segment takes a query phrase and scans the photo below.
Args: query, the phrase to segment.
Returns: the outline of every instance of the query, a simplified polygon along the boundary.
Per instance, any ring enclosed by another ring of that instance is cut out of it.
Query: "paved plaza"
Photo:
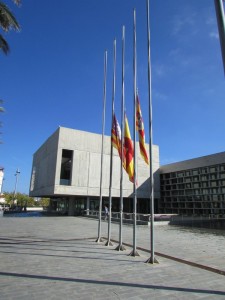
[[[126,246],[126,251],[116,251],[117,242],[112,246],[105,246],[105,243],[96,243],[98,228],[98,220],[79,217],[38,217],[24,218],[0,217],[0,258],[1,262],[0,277],[0,300],[11,299],[81,299],[85,300],[94,299],[216,299],[225,299],[225,236],[223,232],[212,233],[208,231],[197,229],[193,230],[166,225],[155,225],[155,247],[156,257],[159,263],[153,265],[144,263],[149,257],[149,253],[143,250],[150,250],[150,230],[148,226],[137,226],[137,247],[143,248],[137,252],[141,255],[134,257],[128,255],[133,247]],[[129,225],[123,225],[123,242],[132,246],[133,238],[133,227]],[[119,228],[118,224],[112,224],[112,239],[118,241]],[[107,222],[102,220],[102,237],[107,237]],[[180,258],[180,262],[175,260]]]

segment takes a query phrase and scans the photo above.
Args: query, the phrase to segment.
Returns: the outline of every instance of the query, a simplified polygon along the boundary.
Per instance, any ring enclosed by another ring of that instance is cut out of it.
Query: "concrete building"
[[[84,210],[99,210],[100,179],[101,149],[102,135],[61,127],[34,153],[30,187],[30,197],[51,197],[51,209],[60,211],[70,215],[79,214]],[[225,217],[225,152],[215,154],[161,166],[159,164],[159,146],[153,145],[153,163],[154,179],[155,213],[166,214],[177,214],[181,215],[221,217]],[[138,185],[137,192],[137,212],[144,214],[149,213],[149,168],[139,154],[139,144],[135,147],[138,149],[137,168]],[[110,166],[110,153],[111,137],[106,136],[105,140],[103,160],[103,181],[102,185],[103,205],[108,205]],[[114,149],[113,159],[112,202],[112,210],[118,213],[120,200],[120,159],[116,150]],[[124,200],[124,212],[132,212],[133,196],[133,184],[128,180],[128,176],[124,170],[123,194]]]
[[[160,168],[160,172],[161,196],[159,204],[159,212],[161,213],[185,215],[190,215],[220,217],[225,217],[225,152],[215,154],[162,166]]]
[[[83,210],[97,210],[99,206],[100,182],[101,150],[102,135],[61,127],[59,127],[36,152],[33,157],[33,162],[30,186],[30,197],[51,197],[51,209],[64,212],[70,215],[78,214]],[[141,213],[146,213],[149,209],[149,168],[141,157],[138,150],[137,167],[137,173],[138,181],[137,194],[138,200],[137,211]],[[110,166],[110,153],[111,137],[106,136],[104,144],[103,163],[103,180],[102,185],[103,205],[108,205]],[[113,157],[112,204],[112,211],[119,211],[120,187],[120,159],[115,148]],[[123,183],[124,211],[132,212],[133,192],[133,185],[129,180],[127,175],[124,170]],[[155,203],[158,203],[160,196],[159,171],[159,146],[153,145],[153,167],[154,175]],[[139,149],[138,143],[136,148]]]

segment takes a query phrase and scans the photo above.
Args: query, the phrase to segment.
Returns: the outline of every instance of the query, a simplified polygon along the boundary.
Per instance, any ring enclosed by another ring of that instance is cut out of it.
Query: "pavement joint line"
[[[215,268],[207,266],[197,263],[189,261],[165,254],[159,252],[155,252],[156,255],[161,257],[175,261],[181,263],[185,264],[208,271],[219,274],[220,275],[225,276],[225,271]],[[144,252],[151,253],[151,251],[141,247],[136,247],[138,251],[139,250],[140,250]],[[132,248],[133,246],[132,245],[127,243],[123,243],[123,245],[127,246]],[[112,239],[110,240],[115,243],[120,243],[116,240]],[[106,237],[102,237],[103,239],[108,240]]]
[[[0,272],[0,276],[14,277],[18,278],[37,279],[55,281],[73,282],[82,284],[83,283],[88,284],[86,283],[92,284],[103,285],[114,286],[127,287],[140,288],[144,288],[156,290],[172,291],[179,292],[200,293],[204,294],[217,295],[225,295],[225,291],[215,290],[208,290],[196,288],[188,288],[169,286],[165,286],[153,284],[147,284],[135,283],[127,282],[115,281],[99,280],[91,279],[87,279],[68,277],[51,276],[43,275],[18,273],[10,272]]]
[[[61,242],[66,242],[70,241],[71,242],[75,241],[90,240],[95,239],[95,237],[88,237],[90,238],[86,238],[68,239],[63,240],[58,239],[54,239],[38,240],[34,238],[29,240],[25,238],[22,240],[23,239],[10,238],[4,239],[0,238],[0,245],[5,245],[3,244],[10,245],[15,245],[19,244],[24,245],[29,245],[35,243],[44,243]]]

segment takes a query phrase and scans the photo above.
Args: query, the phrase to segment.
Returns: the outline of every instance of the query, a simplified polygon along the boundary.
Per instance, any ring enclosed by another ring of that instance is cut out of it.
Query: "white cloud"
[[[208,18],[206,20],[206,24],[209,25],[215,25],[215,18],[211,17],[213,16],[208,16]]]
[[[164,65],[162,64],[158,64],[154,65],[154,72],[157,76],[161,77],[165,75],[166,73],[166,69]]]
[[[192,30],[195,34],[196,32],[196,28],[194,26],[196,22],[196,14],[194,13],[188,15],[188,17],[186,17],[186,13],[185,12],[185,17],[181,15],[175,17],[173,21],[173,26],[172,33],[173,35],[177,35],[181,33],[183,30],[188,28],[190,32],[190,28],[192,28]]]
[[[158,100],[166,101],[168,99],[167,95],[166,95],[162,93],[157,91],[153,91],[153,95],[155,99],[160,99]]]
[[[177,49],[173,49],[169,52],[169,56],[171,57],[175,57],[176,59],[177,55],[179,55],[181,51],[180,48],[175,48]]]
[[[218,32],[213,31],[215,32],[210,32],[209,34],[210,38],[212,38],[219,39],[219,35]]]

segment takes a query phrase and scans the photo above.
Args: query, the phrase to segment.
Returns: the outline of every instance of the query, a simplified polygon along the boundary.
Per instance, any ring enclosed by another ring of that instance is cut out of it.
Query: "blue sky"
[[[143,116],[145,122],[146,138],[148,142],[148,112],[146,6],[146,0],[67,0],[62,2],[50,0],[46,1],[23,0],[20,8],[16,7],[12,1],[6,1],[13,11],[21,25],[21,31],[17,33],[12,31],[5,36],[11,46],[11,52],[7,57],[0,53],[1,74],[0,87],[0,99],[4,99],[5,113],[0,115],[3,125],[1,138],[4,142],[0,147],[0,166],[5,167],[5,176],[3,191],[13,191],[15,184],[15,172],[18,167],[21,172],[18,183],[18,192],[29,193],[29,188],[33,154],[59,126],[100,133],[102,129],[103,75],[104,50],[108,51],[106,122],[105,134],[110,135],[112,82],[112,64],[113,38],[117,39],[116,111],[117,117],[120,121],[121,93],[121,48],[122,26],[126,27],[125,66],[125,104],[131,131],[133,126],[132,114],[133,110],[133,51],[132,47],[133,29],[133,8],[136,8],[137,20],[137,33],[138,87]],[[151,47],[153,119],[153,143],[160,146],[160,163],[164,164],[219,152],[225,151],[224,131],[225,127],[225,84],[214,4],[214,0],[150,0]]]

